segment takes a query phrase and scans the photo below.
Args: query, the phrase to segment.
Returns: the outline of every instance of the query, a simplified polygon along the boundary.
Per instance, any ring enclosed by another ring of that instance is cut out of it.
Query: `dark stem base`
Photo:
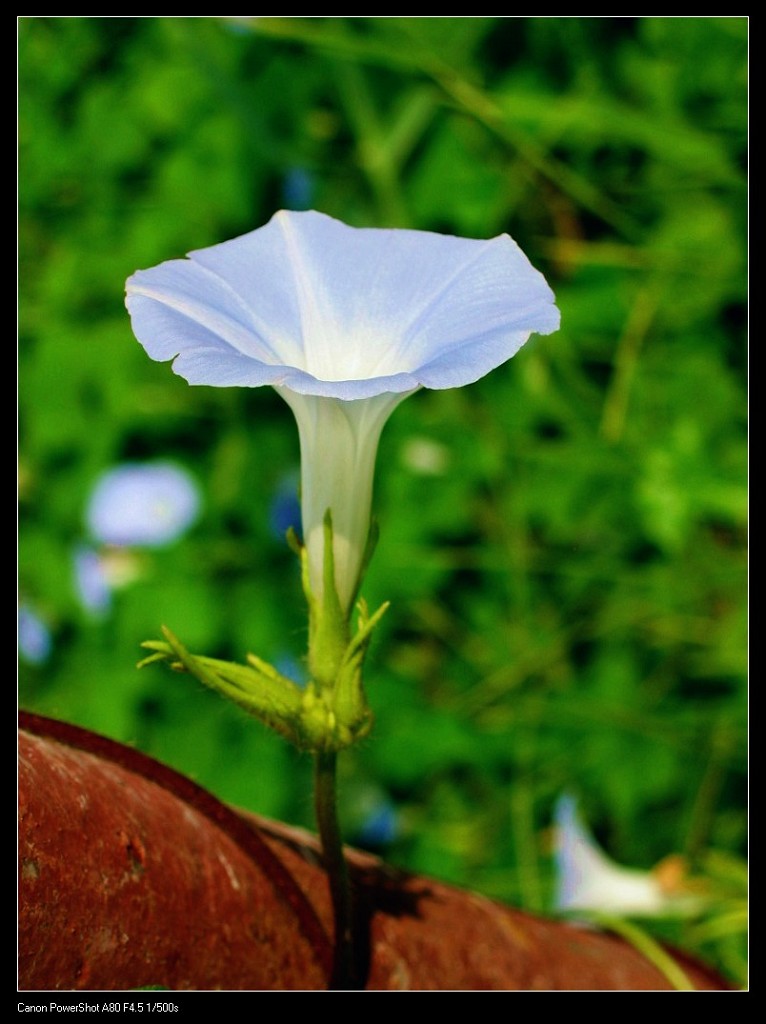
[[[352,894],[348,870],[344,854],[337,813],[337,752],[321,752],[315,755],[315,810],[322,847],[322,856],[330,887],[335,929],[333,965],[330,988],[334,990],[360,989],[364,987],[362,978],[357,977],[353,921]]]

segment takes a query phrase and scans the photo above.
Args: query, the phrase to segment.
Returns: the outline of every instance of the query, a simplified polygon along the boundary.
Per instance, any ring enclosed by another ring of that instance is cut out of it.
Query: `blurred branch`
[[[696,991],[695,986],[676,960],[647,932],[633,922],[613,916],[612,915],[593,915],[596,923],[620,936],[646,957],[667,979],[677,991]]]
[[[722,720],[714,729],[710,738],[710,752],[688,816],[683,849],[688,856],[695,856],[708,844],[716,807],[721,794],[726,777],[728,766],[737,747],[737,739],[732,730],[731,723]]]
[[[634,220],[583,177],[562,162],[553,157],[514,124],[499,104],[491,97],[469,82],[452,68],[439,66],[429,72],[459,108],[470,114],[506,144],[521,155],[530,167],[585,208],[628,238],[638,239],[642,234]]]
[[[635,374],[641,347],[657,312],[660,296],[660,286],[656,280],[638,291],[621,336],[617,343],[612,377],[605,397],[600,427],[601,436],[610,443],[615,444],[620,440],[625,426],[631,387]]]
[[[525,909],[541,913],[545,908],[539,866],[532,784],[528,772],[522,772],[512,785],[510,800],[511,823],[516,856],[516,866],[521,903]],[[523,761],[533,763],[535,757],[527,750]]]
[[[253,31],[272,37],[332,51],[338,56],[349,60],[366,62],[426,75],[437,84],[457,109],[469,115],[522,157],[528,167],[568,194],[581,205],[627,237],[638,238],[642,234],[634,220],[583,177],[545,151],[541,146],[515,125],[500,104],[434,53],[422,49],[418,41],[409,35],[404,46],[394,47],[377,40],[350,35],[340,21],[330,27],[326,23],[314,24],[295,18],[255,18],[249,22]]]
[[[402,190],[399,179],[399,167],[395,152],[387,143],[387,135],[374,102],[364,71],[359,65],[345,62],[334,66],[340,100],[346,110],[352,130],[355,136],[357,158],[374,194],[383,226],[404,227],[409,226],[409,218],[405,210]]]

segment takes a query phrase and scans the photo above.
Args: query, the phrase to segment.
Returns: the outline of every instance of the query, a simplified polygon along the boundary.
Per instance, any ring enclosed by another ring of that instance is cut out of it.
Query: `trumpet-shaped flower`
[[[303,532],[312,594],[322,599],[326,511],[331,510],[336,591],[347,614],[357,589],[369,533],[374,462],[381,430],[397,403],[420,387],[443,389],[472,383],[514,355],[533,332],[550,333],[558,328],[559,317],[550,288],[509,235],[479,241],[411,230],[355,229],[318,212],[281,212],[264,226],[238,238],[134,274],[127,283],[127,304],[136,336],[153,360],[173,360],[173,370],[192,384],[218,386],[274,386],[295,413],[300,437]]]
[[[558,911],[584,911],[623,915],[657,915],[687,912],[697,904],[685,891],[682,876],[683,870],[677,858],[669,858],[650,871],[628,868],[615,863],[602,851],[580,819],[575,800],[565,793],[557,802],[554,815],[557,880],[555,903]]]

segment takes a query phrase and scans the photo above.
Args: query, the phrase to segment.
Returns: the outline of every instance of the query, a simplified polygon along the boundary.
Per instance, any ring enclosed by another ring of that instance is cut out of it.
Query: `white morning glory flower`
[[[550,287],[508,235],[482,241],[409,230],[353,228],[318,212],[279,212],[263,227],[235,239],[134,274],[127,282],[127,303],[136,336],[153,360],[173,360],[173,370],[192,384],[218,386],[274,386],[294,411],[300,435],[303,535],[308,554],[310,586],[321,600],[325,512],[332,510],[336,588],[343,608],[348,611],[357,589],[369,531],[374,463],[381,430],[397,403],[420,387],[443,389],[470,384],[513,356],[533,332],[548,334],[558,329],[559,316]]]
[[[115,546],[160,547],[172,542],[188,529],[196,519],[200,508],[200,496],[197,486],[189,474],[179,466],[168,463],[125,463],[105,472],[99,479],[91,495],[86,512],[87,523],[92,537],[102,543]]]
[[[566,793],[558,799],[554,812],[556,880],[555,906],[558,911],[587,911],[621,915],[659,915],[685,911],[694,907],[694,901],[684,892],[677,863],[671,858],[649,871],[627,868],[616,863],[603,852],[580,819],[575,799]]]

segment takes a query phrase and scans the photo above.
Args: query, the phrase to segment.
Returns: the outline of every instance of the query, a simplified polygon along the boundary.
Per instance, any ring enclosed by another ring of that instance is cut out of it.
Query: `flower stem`
[[[662,973],[675,990],[684,991],[695,991],[695,987],[681,967],[669,952],[657,941],[643,929],[633,922],[608,914],[589,915],[594,922],[620,936],[646,958],[656,969]]]
[[[337,814],[337,795],[336,778],[337,752],[317,752],[315,756],[315,809],[322,849],[322,855],[330,886],[335,933],[333,964],[330,988],[334,990],[354,989],[363,987],[356,978],[354,959],[351,888],[347,866],[343,852],[341,837]]]

